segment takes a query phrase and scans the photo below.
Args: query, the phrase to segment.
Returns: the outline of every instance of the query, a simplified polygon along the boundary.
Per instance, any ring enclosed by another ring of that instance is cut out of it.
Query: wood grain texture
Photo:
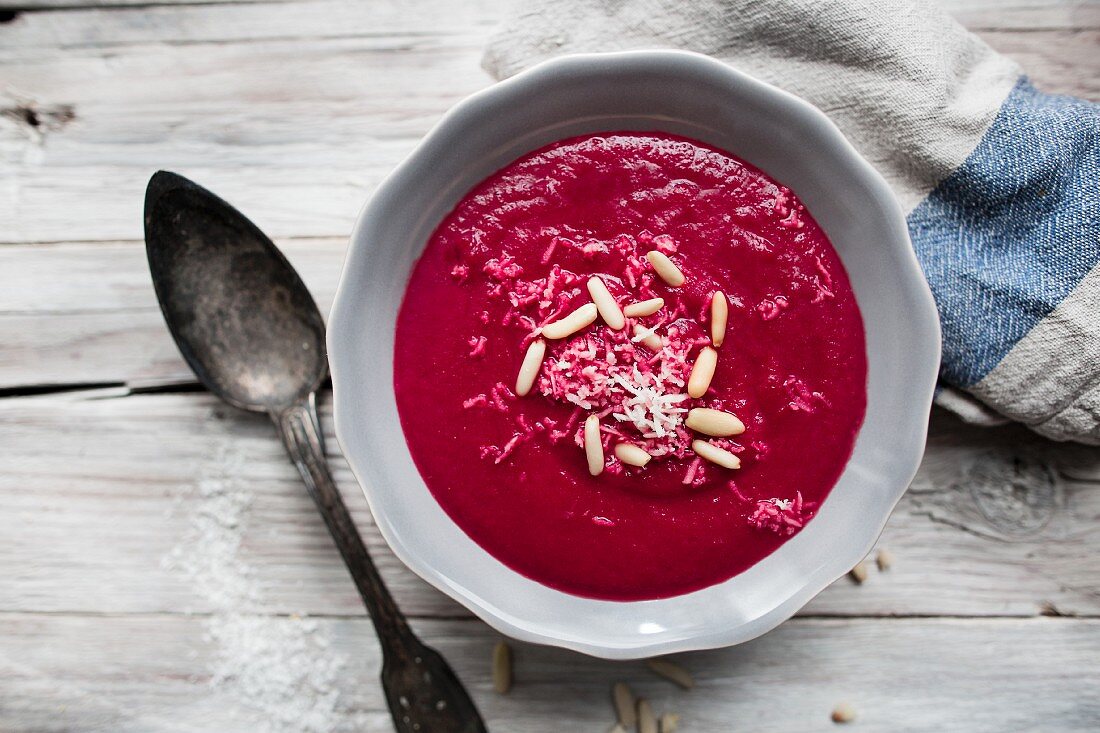
[[[315,2],[28,12],[0,26],[0,221],[0,243],[70,241],[78,228],[82,240],[139,239],[141,190],[151,172],[160,167],[174,169],[206,184],[251,214],[263,229],[278,237],[345,236],[364,198],[447,107],[490,81],[478,65],[484,41],[507,4],[421,0],[411,5],[325,0]],[[1029,12],[1056,12],[1065,17],[1047,27],[996,28],[990,4],[971,3],[956,8],[987,27],[981,34],[993,45],[1018,59],[1041,88],[1100,99],[1095,5],[1076,12],[1065,5],[1021,4]]]
[[[412,4],[342,2],[89,11],[76,19],[69,13],[28,13],[0,27],[0,216],[5,223],[0,241],[58,241],[79,230],[82,240],[141,237],[140,196],[150,172],[162,167],[177,170],[201,181],[249,212],[269,234],[295,236],[312,233],[344,236],[369,190],[407,153],[443,110],[490,81],[478,64],[492,13],[478,14],[479,5],[425,0]],[[26,122],[29,109],[38,124]]]
[[[315,733],[390,729],[377,684],[378,652],[359,600],[306,493],[265,418],[241,414],[198,392],[165,330],[151,290],[141,240],[141,192],[153,169],[173,168],[215,189],[273,234],[327,312],[352,221],[366,195],[451,104],[490,81],[479,67],[482,44],[513,0],[374,2],[335,0],[207,2],[200,0],[0,0],[0,465],[0,731],[7,733]],[[1100,720],[1100,565],[1100,451],[1045,442],[1018,427],[979,431],[935,411],[925,462],[879,542],[895,555],[895,565],[858,586],[843,577],[776,632],[736,649],[679,656],[700,685],[686,694],[635,665],[599,662],[557,650],[516,645],[516,686],[506,698],[490,693],[489,654],[497,635],[404,567],[386,548],[334,439],[326,394],[321,414],[336,479],[388,583],[422,635],[451,659],[495,731],[606,730],[612,719],[607,687],[625,678],[659,710],[680,712],[683,731],[833,731],[828,712],[842,700],[856,708],[858,731],[1093,731]],[[997,49],[1019,60],[1041,88],[1100,99],[1100,2],[951,0],[948,9]],[[34,385],[74,392],[18,397]],[[133,393],[179,383],[179,393]]]
[[[195,381],[164,326],[149,277],[143,242],[113,243],[0,247],[0,343],[0,387],[54,384],[124,382],[132,386]],[[280,246],[303,277],[323,312],[328,313],[347,242],[342,239],[279,241]]]
[[[3,608],[20,611],[137,613],[215,610],[245,577],[257,590],[238,602],[250,613],[359,614],[362,607],[311,503],[266,419],[235,411],[202,394],[122,396],[124,391],[109,391],[0,400],[0,552],[0,577],[19,578],[5,595]],[[1072,477],[1100,466],[1095,450],[1048,444],[1018,428],[976,432],[944,414],[937,414],[927,458],[912,489],[904,498],[881,541],[898,559],[895,567],[857,586],[844,577],[803,611],[812,615],[876,615],[1032,616],[1046,614],[1100,616],[1100,580],[1088,558],[1100,554],[1100,482]],[[386,579],[406,612],[420,616],[467,615],[459,606],[430,588],[392,556],[374,526],[365,503],[332,435],[328,399],[321,410],[335,477]],[[210,525],[210,516],[230,518],[232,526]]]
[[[1100,26],[1100,0],[946,0],[939,3],[965,26],[983,36],[988,31],[1011,31],[1029,33],[1041,30],[1073,30],[1096,29]]]
[[[41,57],[57,49],[124,47],[155,43],[210,45],[280,39],[296,40],[358,37],[379,39],[380,46],[396,47],[418,40],[426,45],[448,38],[459,38],[491,29],[514,2],[486,0],[470,0],[460,3],[443,0],[414,0],[408,3],[379,2],[362,3],[345,0],[298,0],[294,2],[263,0],[250,3],[219,3],[197,6],[193,3],[143,4],[141,9],[103,10],[89,6],[70,11],[32,13],[18,17],[5,32],[7,54],[27,53],[31,57]]]
[[[657,710],[680,713],[682,731],[780,733],[836,730],[828,714],[842,700],[857,710],[856,731],[891,733],[926,731],[1092,733],[1100,716],[1100,701],[1094,693],[1100,683],[1100,622],[1047,619],[983,621],[939,619],[872,619],[857,625],[841,621],[795,619],[763,638],[732,649],[676,657],[699,681],[695,689],[686,693],[634,663],[599,662],[559,650],[521,645],[515,649],[515,685],[507,697],[492,693],[489,660],[495,635],[480,623],[453,620],[419,622],[416,629],[446,656],[469,687],[491,730],[530,733],[606,730],[614,720],[609,692],[611,683],[624,679]],[[0,728],[8,733],[100,732],[251,733],[258,731],[314,731],[307,721],[286,721],[287,705],[257,705],[267,688],[244,684],[258,659],[233,655],[231,663],[217,633],[225,619],[177,616],[78,617],[5,614],[0,639]],[[331,733],[388,730],[389,720],[376,684],[380,658],[366,619],[299,619],[262,618],[263,633],[304,640],[308,648],[326,648],[337,663],[317,670],[335,679]],[[308,668],[281,680],[288,694],[310,695]],[[244,676],[212,680],[210,668],[244,671]]]
[[[0,343],[0,387],[116,382],[137,386],[195,381],[192,373],[182,360],[163,322],[148,273],[144,243],[135,241],[71,244],[0,246]],[[329,311],[347,242],[343,239],[279,240],[279,244],[303,278],[324,314]]]
[[[939,0],[939,4],[969,27],[1021,27],[1026,28],[1046,27],[1087,12],[1097,4],[1097,0],[970,0]],[[0,0],[0,9],[7,8],[22,10],[86,10],[140,7],[144,9],[166,8],[181,9],[191,6],[217,7],[225,5],[278,5],[280,0]],[[479,4],[486,13],[499,14],[516,0],[482,0]],[[1018,19],[1025,16],[1030,22],[1023,26]],[[984,24],[975,23],[978,18],[989,18]],[[295,0],[281,0],[289,4]]]
[[[1049,92],[1072,95],[1095,101],[1100,99],[1100,30],[1094,28],[1086,30],[1067,30],[1037,31],[1025,33],[998,31],[981,32],[981,37],[996,50],[1016,60],[1039,89]]]

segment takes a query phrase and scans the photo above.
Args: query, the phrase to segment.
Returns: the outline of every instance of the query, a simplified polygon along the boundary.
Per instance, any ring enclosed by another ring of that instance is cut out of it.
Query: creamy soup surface
[[[862,320],[845,269],[824,232],[792,192],[743,160],[696,141],[664,134],[620,132],[562,140],[515,161],[472,189],[436,229],[411,275],[397,321],[394,388],[406,441],[422,477],[442,508],[474,541],[507,566],[543,584],[580,596],[621,601],[670,597],[719,583],[755,565],[810,522],[836,482],[851,453],[865,411],[867,364]]]

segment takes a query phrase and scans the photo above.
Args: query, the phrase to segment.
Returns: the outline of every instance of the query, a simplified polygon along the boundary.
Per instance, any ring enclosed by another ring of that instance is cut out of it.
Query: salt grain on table
[[[264,733],[328,733],[360,724],[338,707],[340,677],[346,657],[331,650],[331,637],[317,621],[293,616],[286,618],[254,615],[251,610],[262,606],[262,590],[253,568],[240,557],[241,542],[255,499],[244,482],[232,477],[246,475],[247,465],[240,454],[222,446],[216,459],[203,465],[218,467],[216,473],[198,477],[194,495],[182,498],[178,507],[191,511],[191,529],[162,561],[162,567],[177,572],[193,584],[197,592],[214,610],[205,623],[205,638],[215,649],[209,666],[210,684],[234,699],[243,708],[255,711],[258,730]]]

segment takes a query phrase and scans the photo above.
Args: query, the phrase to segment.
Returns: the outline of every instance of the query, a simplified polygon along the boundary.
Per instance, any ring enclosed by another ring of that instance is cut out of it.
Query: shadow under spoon
[[[325,459],[323,442],[314,398],[327,373],[323,318],[301,279],[275,245],[248,219],[209,191],[176,174],[160,171],[151,178],[146,193],[144,222],[148,258],[157,297],[170,330],[184,358],[207,389],[233,406],[269,414],[336,544],[368,610],[383,652],[382,684],[396,729],[401,733],[479,733],[486,729],[472,700],[446,661],[415,636],[381,579],[337,489]]]

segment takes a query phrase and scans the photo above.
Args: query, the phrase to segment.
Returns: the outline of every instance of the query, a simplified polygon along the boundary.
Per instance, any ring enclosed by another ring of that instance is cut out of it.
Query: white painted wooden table
[[[141,238],[142,191],[151,171],[164,167],[189,175],[238,205],[279,241],[327,310],[351,222],[366,195],[450,104],[490,81],[479,67],[480,49],[503,10],[498,4],[457,0],[176,3],[142,0],[0,0],[0,732],[389,731],[388,714],[376,683],[379,661],[369,622],[309,500],[266,420],[234,412],[197,390],[164,329],[148,281]],[[338,480],[396,596],[426,640],[448,654],[496,732],[603,731],[611,721],[608,684],[627,679],[659,709],[680,712],[683,732],[831,730],[830,710],[844,700],[859,712],[852,729],[870,731],[1100,731],[1100,457],[1096,450],[1046,443],[1017,428],[977,431],[937,411],[926,461],[880,542],[895,554],[896,566],[859,586],[842,579],[776,632],[737,649],[682,655],[700,685],[683,693],[634,664],[611,664],[552,649],[517,646],[517,685],[506,698],[491,693],[487,665],[495,634],[408,571],[385,548],[334,440],[328,443]],[[957,16],[997,48],[1021,60],[1041,88],[1100,99],[1100,5],[1040,0],[951,0]]]

